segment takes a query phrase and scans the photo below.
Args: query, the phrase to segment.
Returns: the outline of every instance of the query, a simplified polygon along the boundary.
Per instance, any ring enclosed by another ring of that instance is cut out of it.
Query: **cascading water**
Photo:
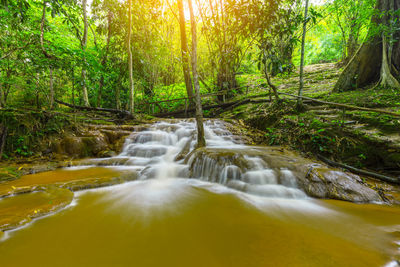
[[[232,134],[221,121],[212,120],[205,123],[205,136],[207,144],[207,149],[216,149],[223,150],[217,159],[196,153],[192,153],[195,146],[196,134],[195,122],[183,121],[171,123],[163,122],[156,123],[144,131],[136,133],[131,137],[127,139],[119,158],[129,158],[124,164],[143,167],[139,176],[141,179],[158,178],[195,178],[224,185],[244,192],[269,197],[298,198],[305,198],[306,194],[297,188],[296,178],[292,172],[285,168],[272,168],[261,157],[244,155],[240,160],[241,166],[237,166],[230,157],[224,157],[224,153],[250,150],[254,148],[243,145],[238,137]]]
[[[400,209],[391,206],[369,204],[359,205],[342,201],[322,201],[306,196],[313,192],[320,198],[327,197],[341,199],[348,197],[355,201],[380,201],[375,192],[364,186],[354,177],[340,171],[331,169],[303,158],[293,152],[277,147],[247,146],[241,142],[241,138],[232,134],[224,122],[213,120],[205,122],[207,148],[195,149],[196,132],[194,121],[160,121],[141,131],[135,132],[127,139],[120,155],[111,158],[83,160],[80,168],[68,168],[60,172],[49,172],[49,176],[57,176],[57,181],[62,181],[63,175],[96,175],[105,169],[108,175],[112,175],[120,169],[126,175],[132,175],[135,180],[118,185],[75,193],[73,205],[55,214],[39,220],[25,228],[10,233],[0,243],[0,266],[193,266],[197,267],[210,266],[383,266],[395,266],[400,258],[397,242],[400,229]],[[333,195],[323,195],[331,191]]]

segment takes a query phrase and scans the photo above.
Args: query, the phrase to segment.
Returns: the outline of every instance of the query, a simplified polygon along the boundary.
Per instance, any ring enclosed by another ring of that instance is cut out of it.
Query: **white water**
[[[147,130],[136,133],[126,140],[122,152],[117,158],[130,158],[123,164],[141,166],[139,179],[186,178],[194,178],[225,185],[234,189],[256,195],[267,197],[290,198],[303,199],[307,197],[296,185],[296,177],[289,169],[271,169],[262,158],[245,156],[247,166],[244,171],[227,160],[222,159],[217,161],[213,158],[205,157],[200,160],[194,155],[186,159],[187,165],[183,157],[195,148],[196,140],[195,122],[181,121],[172,123],[166,122],[158,122],[151,126]],[[207,148],[225,149],[229,151],[252,149],[240,143],[240,138],[234,135],[227,130],[223,122],[213,120],[205,122],[205,133]],[[179,158],[181,154],[186,154]]]
[[[57,214],[38,220],[30,227],[10,233],[10,238],[0,244],[1,266],[117,266],[305,266],[378,266],[390,262],[387,266],[394,266],[394,255],[388,247],[388,239],[380,228],[358,216],[346,213],[332,205],[308,198],[297,186],[295,174],[289,168],[278,168],[264,159],[251,153],[252,147],[240,143],[240,138],[231,134],[220,121],[209,121],[205,124],[207,149],[217,149],[218,157],[189,153],[194,149],[196,137],[195,123],[186,121],[172,123],[162,122],[152,125],[145,131],[134,133],[126,140],[122,154],[110,159],[94,159],[93,163],[103,165],[107,162],[114,167],[140,172],[139,180],[109,187],[78,192],[72,205]],[[245,167],[238,167],[232,159],[218,154],[221,151],[244,154]],[[78,167],[70,170],[80,171]],[[378,217],[373,213],[370,218]]]

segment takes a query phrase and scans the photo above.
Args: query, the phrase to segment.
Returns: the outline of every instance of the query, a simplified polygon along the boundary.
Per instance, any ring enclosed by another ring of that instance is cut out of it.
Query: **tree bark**
[[[54,85],[53,72],[53,68],[51,65],[49,68],[49,87],[50,91],[49,102],[49,108],[52,109],[54,108]]]
[[[40,39],[40,43],[42,52],[47,59],[52,58],[54,57],[49,54],[48,54],[44,46],[44,29],[46,18],[46,13],[47,1],[45,0],[43,1],[42,14],[40,29],[41,30]]]
[[[204,147],[206,146],[206,143],[204,134],[203,115],[200,95],[200,91],[198,75],[197,68],[197,34],[196,23],[193,10],[192,1],[188,0],[189,6],[191,24],[192,40],[192,53],[191,57],[193,78],[195,93],[196,114],[197,132],[197,148]]]
[[[279,101],[279,97],[277,87],[273,84],[271,80],[268,72],[267,61],[267,57],[266,52],[264,47],[263,50],[264,63],[265,61],[263,71],[264,71],[264,75],[267,81],[268,86],[272,89],[276,100]]]
[[[103,56],[101,63],[102,67],[102,71],[101,76],[99,83],[99,88],[97,97],[96,106],[97,107],[101,106],[102,92],[102,90],[104,86],[104,71],[106,67],[108,53],[109,51],[109,46],[111,38],[111,30],[112,14],[110,10],[108,12],[107,21],[108,25],[107,37],[105,53]]]
[[[132,114],[128,111],[124,110],[120,110],[107,108],[100,108],[83,106],[71,105],[73,104],[66,103],[59,100],[55,99],[55,103],[56,102],[62,105],[68,106],[68,107],[80,110],[97,111],[101,111],[108,112],[112,113],[117,114],[122,117],[131,118],[132,118]]]
[[[5,107],[4,96],[4,90],[3,85],[4,84],[0,83],[0,108],[4,108]],[[1,78],[2,71],[0,71],[0,76]]]
[[[189,56],[187,40],[186,32],[185,19],[183,4],[182,0],[178,0],[177,3],[178,3],[179,15],[179,20],[181,39],[181,48],[182,62],[182,66],[184,77],[187,94],[189,99],[193,99],[193,88],[191,79],[190,74],[189,60]],[[190,100],[189,105],[190,106],[192,102]]]
[[[72,86],[71,91],[72,104],[75,105],[75,76],[74,67],[72,67],[71,72],[72,79],[71,82]]]
[[[129,112],[134,113],[134,93],[133,74],[132,58],[131,43],[131,35],[132,29],[131,22],[132,24],[131,11],[131,0],[128,0],[128,6],[129,4],[128,10],[129,14],[128,15],[128,51],[129,79]]]
[[[396,41],[393,45],[393,50],[389,48],[391,45],[387,39],[388,35],[383,32],[371,37],[364,42],[347,65],[340,76],[333,90],[335,92],[347,91],[377,83],[383,86],[400,88],[399,82],[393,75],[394,70],[398,70],[400,66],[400,42]],[[376,8],[378,11],[371,19],[371,25],[384,25],[391,28],[389,20],[385,18],[390,10],[395,11],[400,7],[400,0],[377,0],[377,4]],[[400,35],[398,30],[393,36],[394,40],[398,40]],[[371,28],[368,36],[372,35],[375,29]],[[388,57],[388,50],[390,52]]]
[[[2,124],[0,124],[0,161],[2,158],[3,154],[6,140],[8,128]]]
[[[302,99],[301,97],[303,93],[304,81],[304,62],[305,44],[305,40],[307,28],[306,29],[307,24],[308,8],[309,0],[306,0],[305,5],[304,19],[303,26],[302,42],[301,47],[301,54],[300,71],[300,75],[299,88],[298,95],[299,97],[297,103],[298,106],[302,106]]]
[[[87,13],[87,0],[82,0],[82,5],[84,21],[84,30],[81,45],[83,53],[83,63],[81,75],[82,77],[82,91],[83,101],[85,106],[90,106],[88,95],[86,80],[86,63],[87,65],[86,59],[86,55],[85,55],[87,43],[88,28]]]

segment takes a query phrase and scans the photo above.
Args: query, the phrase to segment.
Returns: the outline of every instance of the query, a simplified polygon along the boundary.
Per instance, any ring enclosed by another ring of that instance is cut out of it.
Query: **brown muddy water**
[[[204,176],[216,175],[209,168],[218,168],[209,161],[195,170],[201,173],[200,177],[190,177],[184,163],[176,161],[176,155],[185,145],[173,140],[161,145],[164,134],[152,128],[153,137],[149,137],[149,132],[145,133],[142,139],[135,137],[127,141],[124,151],[119,158],[129,158],[135,172],[139,172],[139,180],[102,188],[76,192],[70,205],[58,212],[34,220],[25,226],[5,233],[0,242],[0,266],[398,266],[400,233],[400,207],[381,204],[358,204],[334,200],[318,200],[307,197],[294,183],[278,184],[278,176],[290,177],[288,169],[257,169],[257,163],[245,173],[234,172],[231,164],[225,166],[218,179],[208,179]],[[252,186],[252,192],[228,187],[232,178]],[[84,168],[73,170],[76,176],[83,177],[94,173]],[[215,136],[208,136],[209,144],[215,146],[223,144],[223,140],[218,141]],[[116,170],[99,167],[96,171],[104,170],[105,177]],[[147,151],[142,145],[151,142]],[[261,164],[261,160],[251,159]],[[61,176],[65,172],[55,172]],[[118,156],[113,162],[119,161]]]

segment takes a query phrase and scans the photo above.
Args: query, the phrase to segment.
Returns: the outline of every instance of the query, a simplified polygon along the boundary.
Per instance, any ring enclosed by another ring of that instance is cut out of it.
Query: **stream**
[[[137,179],[117,185],[75,192],[71,204],[57,212],[34,220],[22,227],[8,231],[0,241],[0,266],[241,266],[400,266],[396,261],[400,260],[400,207],[383,204],[373,192],[358,183],[352,184],[347,174],[336,170],[326,169],[294,153],[280,148],[243,145],[240,137],[233,135],[222,121],[210,120],[205,123],[207,148],[195,150],[195,123],[190,120],[158,122],[128,137],[120,154],[111,158],[86,160],[82,166],[76,166],[44,174],[59,180],[66,175],[72,176],[87,175],[91,172],[119,172],[137,174]],[[321,200],[310,197],[309,188],[314,185],[316,194],[326,194],[321,184],[304,180],[314,168],[324,174],[326,179],[337,179],[346,189],[345,193],[338,192],[338,199],[347,197],[369,203],[359,204],[337,200]]]

